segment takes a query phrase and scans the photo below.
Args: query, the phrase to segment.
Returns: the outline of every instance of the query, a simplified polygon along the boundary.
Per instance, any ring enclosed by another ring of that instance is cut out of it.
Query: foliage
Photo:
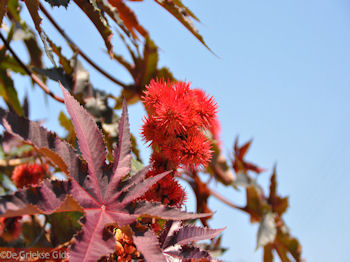
[[[0,242],[2,246],[68,248],[73,261],[128,261],[135,260],[158,261],[215,261],[226,249],[221,246],[221,229],[211,229],[208,222],[214,217],[207,199],[214,197],[228,205],[247,214],[252,223],[260,223],[257,235],[257,248],[261,247],[264,251],[263,261],[272,261],[276,255],[283,261],[301,261],[301,245],[290,233],[282,217],[289,206],[288,197],[278,196],[276,166],[271,176],[268,194],[259,184],[256,176],[267,170],[245,160],[251,141],[240,146],[237,138],[234,145],[232,161],[228,161],[222,151],[219,133],[220,126],[216,115],[218,106],[213,98],[200,89],[191,89],[189,83],[178,81],[167,67],[159,67],[158,47],[148,31],[138,19],[126,0],[23,0],[3,0],[0,4],[0,37],[4,45],[0,47],[0,94],[9,110],[0,109],[0,122],[6,130],[1,137],[0,184]],[[95,63],[65,32],[45,8],[50,5],[54,8],[69,8],[73,4],[77,5],[94,26],[102,39],[110,58],[126,69],[132,78],[132,83],[124,83]],[[60,111],[58,122],[67,132],[66,137],[61,137],[28,119],[29,101],[19,101],[13,74],[26,75],[52,99],[65,104],[69,116]],[[147,112],[141,134],[152,150],[149,168],[143,166],[135,138],[130,132],[127,106],[141,101]],[[200,21],[180,0],[155,0],[156,6],[162,7],[179,22],[211,52],[194,24]],[[118,96],[94,88],[89,79],[89,73],[82,65],[81,58],[121,89]],[[246,197],[246,206],[238,206],[215,191],[203,180],[207,177],[235,190],[244,189]],[[194,192],[196,199],[196,213],[185,212],[186,191],[178,182],[179,178],[186,181]],[[59,46],[46,33],[41,24],[42,19],[47,19],[65,40],[67,46]],[[12,40],[24,41],[30,60],[26,64],[11,47]],[[113,46],[111,39],[117,35],[128,51],[128,56],[120,54]],[[50,91],[47,78],[60,83],[63,97]],[[22,8],[28,10],[36,30],[30,29],[29,22],[22,19]],[[62,50],[69,47],[74,55],[70,58],[64,57]],[[42,61],[44,52],[53,65],[48,66]],[[193,224],[198,218],[204,227]],[[204,245],[195,242],[210,239]]]

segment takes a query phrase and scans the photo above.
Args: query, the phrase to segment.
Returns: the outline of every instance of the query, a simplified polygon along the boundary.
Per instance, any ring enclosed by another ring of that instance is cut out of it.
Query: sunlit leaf
[[[271,174],[270,185],[270,192],[268,200],[269,204],[271,205],[274,212],[280,215],[281,215],[287,211],[289,204],[288,197],[281,197],[277,195],[277,190],[276,171],[276,167],[274,167],[273,172],[272,176]]]
[[[180,22],[200,41],[203,45],[211,51],[211,50],[204,41],[203,37],[200,35],[197,29],[193,24],[192,20],[189,18],[194,16],[191,11],[190,13],[189,13],[187,8],[184,8],[184,6],[181,2],[180,0],[178,1],[165,1],[155,0],[155,2],[162,6],[164,8],[170,13]]]
[[[103,15],[102,10],[97,6],[96,1],[97,0],[74,0],[75,3],[80,7],[93,23],[99,32],[103,39],[107,48],[108,52],[111,57],[113,56],[113,50],[112,52],[113,47],[111,43],[111,39],[113,34],[108,25],[107,21]]]
[[[148,34],[146,30],[143,27],[138,21],[136,16],[132,10],[121,0],[108,0],[109,3],[117,9],[120,18],[123,22],[123,23],[132,35],[134,39],[138,39],[136,35],[135,30],[145,38]]]

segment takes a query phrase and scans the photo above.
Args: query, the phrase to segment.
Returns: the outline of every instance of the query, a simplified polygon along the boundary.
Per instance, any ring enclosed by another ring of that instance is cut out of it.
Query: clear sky
[[[220,107],[219,117],[222,125],[223,148],[229,157],[235,136],[239,135],[242,142],[255,138],[247,159],[271,170],[276,162],[280,194],[290,196],[290,208],[284,218],[293,235],[297,237],[303,246],[303,257],[310,261],[350,261],[349,234],[350,198],[349,194],[350,132],[349,116],[350,110],[350,2],[345,0],[292,0],[280,1],[274,0],[216,1],[184,1],[201,20],[203,24],[196,24],[209,45],[220,58],[213,55],[173,18],[152,1],[148,0],[143,3],[132,3],[140,19],[160,48],[160,64],[169,66],[178,79],[191,81],[193,87],[199,87],[215,97]],[[262,261],[262,250],[255,251],[256,243],[257,224],[251,225],[247,215],[231,209],[211,198],[210,203],[217,212],[210,225],[214,227],[228,227],[224,235],[224,245],[230,248],[223,258],[226,262]],[[92,57],[117,77],[126,81],[130,79],[124,71],[108,58],[104,51],[104,45],[89,21],[81,19],[82,14],[71,2],[67,13],[64,8],[56,9],[55,15],[68,34]],[[57,129],[57,113],[62,107],[50,99],[50,104],[32,102],[31,119],[47,118],[46,125],[51,129]],[[120,89],[91,69],[91,79],[94,86],[118,94]],[[140,104],[129,108],[132,129],[135,135],[139,131],[144,113]],[[18,87],[22,97],[25,92],[30,92],[31,101],[44,101],[42,93],[38,88],[32,91],[28,80],[19,79]],[[235,202],[244,204],[244,193],[220,186],[217,190]],[[61,39],[45,21],[42,25],[52,39]],[[259,176],[259,181],[266,188],[268,184],[270,171]],[[126,52],[114,37],[116,52]],[[54,92],[60,91],[56,83],[49,83]],[[142,156],[147,162],[147,152]],[[188,206],[193,210],[193,201]]]

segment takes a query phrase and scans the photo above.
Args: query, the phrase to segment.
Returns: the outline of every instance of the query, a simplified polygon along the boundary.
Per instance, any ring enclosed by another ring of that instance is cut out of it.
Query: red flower
[[[37,164],[33,163],[35,164],[23,164],[16,167],[13,171],[12,176],[11,178],[16,187],[21,188],[25,186],[31,185],[35,185],[37,184],[44,179],[45,175],[48,171],[48,170],[47,166],[43,167],[42,165]]]

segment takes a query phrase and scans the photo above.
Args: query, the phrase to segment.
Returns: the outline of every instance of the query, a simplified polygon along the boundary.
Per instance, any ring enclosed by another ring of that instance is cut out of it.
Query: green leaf
[[[158,49],[153,40],[152,40],[148,37],[147,36],[143,52],[143,59],[144,67],[143,65],[144,71],[143,80],[141,84],[143,86],[149,83],[149,82],[153,77],[154,74],[157,69],[158,59]]]
[[[22,108],[18,98],[16,90],[14,87],[12,79],[8,76],[5,70],[0,70],[0,94],[8,105],[19,115],[22,116],[23,114]]]
[[[58,119],[61,126],[65,128],[68,133],[67,139],[72,145],[75,141],[75,139],[76,137],[73,125],[70,119],[61,111]]]
[[[144,165],[140,162],[136,160],[133,157],[131,160],[131,168],[130,175],[132,176],[136,174],[138,172],[144,168]]]
[[[0,67],[0,68],[4,70],[8,69],[14,72],[19,73],[23,75],[26,75],[26,71],[22,68],[14,58],[10,56],[6,56],[1,60]]]
[[[159,69],[158,69],[155,75],[155,78],[168,80],[171,81],[176,81],[176,79],[173,75],[168,67],[163,67]]]
[[[55,213],[48,216],[48,220],[51,225],[50,236],[50,240],[53,246],[57,246],[66,242],[70,240],[77,231],[81,228],[81,226],[78,221],[80,221],[79,220],[83,214],[79,212],[62,212],[60,213]]]

